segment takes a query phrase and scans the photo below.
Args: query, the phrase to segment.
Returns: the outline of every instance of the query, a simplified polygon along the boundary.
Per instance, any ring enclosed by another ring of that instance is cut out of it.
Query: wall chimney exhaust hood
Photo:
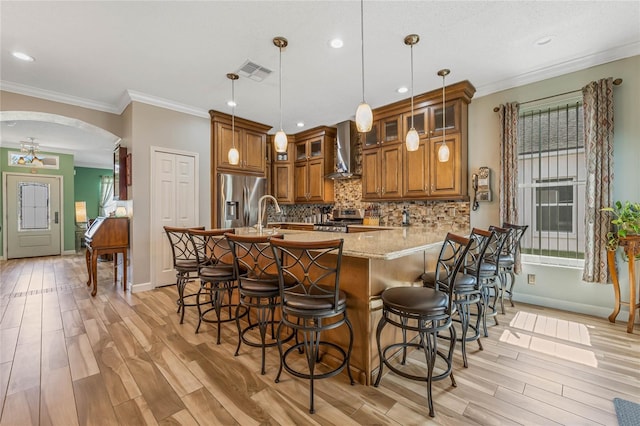
[[[324,176],[330,179],[343,179],[360,178],[362,169],[361,148],[359,141],[360,136],[358,132],[354,121],[344,121],[336,125],[337,129],[335,156],[335,165],[334,172]]]

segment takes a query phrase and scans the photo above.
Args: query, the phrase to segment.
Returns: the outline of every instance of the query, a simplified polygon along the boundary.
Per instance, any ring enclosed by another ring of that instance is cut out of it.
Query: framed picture
[[[114,200],[127,200],[127,185],[126,181],[127,171],[126,163],[127,153],[127,148],[118,145],[114,150],[113,159],[114,187]]]

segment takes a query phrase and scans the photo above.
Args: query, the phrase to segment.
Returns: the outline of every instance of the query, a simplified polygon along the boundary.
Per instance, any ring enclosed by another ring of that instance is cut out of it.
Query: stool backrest
[[[448,312],[452,312],[452,307],[453,299],[452,294],[456,276],[463,265],[469,249],[472,243],[471,239],[458,235],[452,233],[448,233],[442,247],[437,261],[435,277],[436,277],[435,285],[435,289],[447,292],[449,295],[449,301]]]
[[[480,281],[479,277],[481,269],[481,264],[485,261],[490,244],[496,241],[496,236],[494,232],[480,229],[478,228],[473,228],[469,238],[471,241],[467,254],[465,258],[463,267],[466,272],[476,277],[476,285],[480,287]]]
[[[273,250],[278,270],[280,293],[283,305],[286,305],[289,296],[294,295],[298,297],[302,296],[331,303],[332,310],[337,310],[339,299],[339,277],[342,257],[343,239],[314,242],[300,242],[277,239],[272,239],[270,243]]]
[[[228,241],[224,234],[235,233],[234,229],[223,229],[199,230],[189,229],[189,235],[194,246],[199,266],[231,265],[233,264],[233,256]]]
[[[176,267],[176,261],[192,260],[196,260],[197,258],[195,246],[190,238],[189,233],[189,229],[200,230],[204,230],[204,227],[185,228],[183,227],[174,227],[164,226],[163,228],[169,240],[171,246],[173,259],[173,266]]]
[[[270,245],[270,238],[282,238],[282,235],[260,236],[254,236],[238,235],[229,233],[224,235],[228,241],[233,255],[235,276],[239,277],[239,284],[241,287],[244,280],[253,280],[258,281],[269,280],[278,281],[278,272],[276,263],[273,252]]]
[[[488,229],[496,235],[496,237],[489,245],[485,254],[485,262],[492,265],[495,265],[495,272],[497,275],[498,265],[500,260],[500,256],[505,252],[505,246],[511,237],[512,231],[511,229],[503,228],[492,225]]]
[[[502,227],[511,230],[511,233],[504,247],[504,251],[508,254],[515,256],[520,250],[520,242],[524,234],[528,227],[528,225],[517,225],[504,222]]]

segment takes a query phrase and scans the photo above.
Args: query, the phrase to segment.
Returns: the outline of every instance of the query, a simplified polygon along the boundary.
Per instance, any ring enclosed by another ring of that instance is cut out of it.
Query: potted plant
[[[614,251],[618,248],[620,238],[625,238],[632,235],[640,235],[640,203],[633,203],[629,201],[622,202],[620,201],[616,201],[613,207],[602,208],[602,211],[611,212],[615,218],[610,221],[616,227],[616,231],[607,233],[608,241],[608,249]]]

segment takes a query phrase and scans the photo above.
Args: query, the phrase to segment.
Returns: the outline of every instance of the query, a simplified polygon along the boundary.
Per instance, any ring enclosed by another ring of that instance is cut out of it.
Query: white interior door
[[[153,152],[152,159],[153,163],[152,190],[152,213],[151,232],[152,254],[151,269],[152,285],[155,287],[176,282],[176,274],[173,268],[171,247],[162,226],[189,227],[198,225],[199,218],[198,216],[199,206],[197,194],[198,189],[197,178],[197,154],[170,152],[158,149]]]
[[[8,174],[5,179],[6,203],[7,255],[6,259],[54,255],[61,255],[61,232],[62,214],[61,209],[60,178],[31,175]]]

